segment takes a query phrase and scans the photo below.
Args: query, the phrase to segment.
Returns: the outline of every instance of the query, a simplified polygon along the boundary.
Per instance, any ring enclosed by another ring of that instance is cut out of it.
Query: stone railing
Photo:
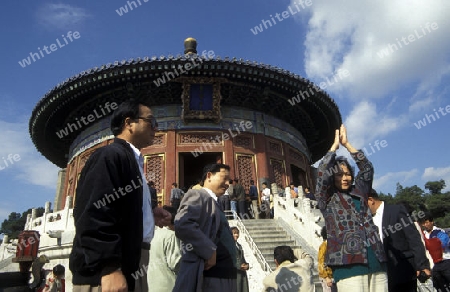
[[[71,244],[73,240],[74,231],[73,214],[73,210],[71,207],[72,199],[70,196],[66,198],[65,208],[56,212],[50,212],[50,204],[48,201],[45,205],[45,209],[44,214],[40,217],[36,217],[36,209],[32,209],[32,213],[28,214],[26,223],[23,230],[34,230],[39,232],[40,236],[40,241],[39,245],[41,249],[48,246],[58,246],[70,243]]]
[[[253,240],[245,226],[239,216],[236,216],[236,220],[232,220],[238,228],[243,236],[245,240],[249,245],[254,255],[257,259],[261,266],[261,267],[266,274],[271,274],[272,270],[269,264],[261,253],[258,247],[254,241]],[[234,212],[232,211],[227,211],[230,212]]]
[[[299,197],[296,199],[291,198],[290,195],[281,197],[279,195],[276,187],[272,185],[272,191],[274,194],[274,220],[282,219],[292,230],[298,234],[317,252],[319,247],[323,240],[320,234],[322,228],[323,218],[319,210],[314,208],[316,204],[316,202],[304,197],[301,185],[299,188]],[[284,193],[289,194],[289,187],[287,187]]]

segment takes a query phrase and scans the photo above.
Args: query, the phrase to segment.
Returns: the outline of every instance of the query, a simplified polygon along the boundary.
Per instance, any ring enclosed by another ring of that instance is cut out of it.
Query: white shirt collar
[[[380,205],[376,211],[375,215],[373,215],[373,220],[374,224],[378,227],[380,239],[381,239],[381,242],[383,242],[382,221],[384,210],[384,202],[382,201]]]
[[[217,201],[217,197],[216,194],[209,189],[205,187],[202,188],[205,189],[212,198],[216,201]]]
[[[380,205],[376,211],[375,217],[376,216],[381,216],[382,218],[384,211],[384,200],[383,202],[382,200]]]
[[[133,144],[129,143],[131,142],[125,141],[129,144],[133,151],[137,160],[139,161],[141,156],[141,153]]]

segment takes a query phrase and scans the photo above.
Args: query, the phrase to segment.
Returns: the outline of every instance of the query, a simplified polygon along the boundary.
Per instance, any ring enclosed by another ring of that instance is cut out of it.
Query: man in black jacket
[[[424,245],[421,240],[420,234],[414,223],[415,219],[409,215],[403,205],[388,205],[380,200],[376,191],[373,189],[368,198],[368,204],[373,216],[373,220],[379,231],[379,236],[381,237],[388,260],[387,264],[388,268],[388,280],[389,292],[417,292],[417,276],[423,270],[427,275],[431,275],[429,262],[426,256]],[[372,240],[369,237],[368,241]]]
[[[73,212],[76,232],[69,265],[73,275],[74,292],[98,290],[100,285],[102,291],[135,291],[136,272],[140,268],[141,253],[148,258],[149,245],[153,235],[155,224],[161,226],[170,224],[171,214],[159,207],[152,209],[149,189],[144,178],[143,165],[143,157],[139,150],[152,144],[158,126],[149,106],[133,101],[128,101],[121,104],[111,117],[111,129],[115,137],[113,144],[100,148],[91,155],[81,172],[76,191],[75,204]],[[136,290],[145,291],[145,287],[136,287]],[[144,246],[148,253],[143,253]],[[142,280],[146,282],[146,276]]]

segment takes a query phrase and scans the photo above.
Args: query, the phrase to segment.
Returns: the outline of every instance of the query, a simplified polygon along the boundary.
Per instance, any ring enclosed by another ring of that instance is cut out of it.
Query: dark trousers
[[[230,206],[229,197],[228,195],[223,195],[218,198],[219,207],[220,206],[224,212],[230,210]]]
[[[171,206],[178,210],[178,209],[180,205],[181,200],[179,199],[172,199]]]
[[[248,215],[244,215],[247,214],[246,206],[246,202],[244,201],[238,201],[238,213],[240,218],[243,219],[249,219]]]
[[[389,292],[397,292],[401,291],[408,292],[417,292],[417,279],[413,280],[412,280],[409,282],[397,284],[391,286],[390,284],[389,288]]]
[[[443,260],[443,261],[436,263],[433,268],[432,273],[432,277],[433,285],[439,292],[442,291],[446,291],[444,292],[450,291],[450,260]]]

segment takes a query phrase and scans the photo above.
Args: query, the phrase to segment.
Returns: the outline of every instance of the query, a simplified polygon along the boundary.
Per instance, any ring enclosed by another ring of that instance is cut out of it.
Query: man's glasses
[[[156,130],[158,127],[158,122],[157,122],[155,117],[151,116],[150,118],[144,117],[137,117],[137,119],[141,119],[151,124],[153,130]]]

